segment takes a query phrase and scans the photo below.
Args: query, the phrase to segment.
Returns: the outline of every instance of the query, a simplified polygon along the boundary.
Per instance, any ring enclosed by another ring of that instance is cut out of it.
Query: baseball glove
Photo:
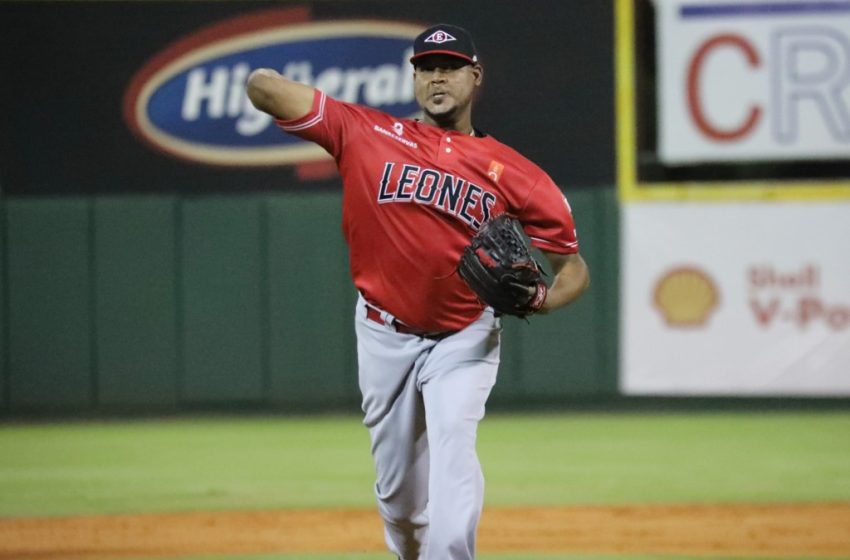
[[[541,269],[530,253],[529,248],[518,221],[504,213],[483,225],[465,249],[458,266],[459,274],[482,302],[490,306],[498,313],[524,317],[539,311],[546,297],[547,288],[542,279]]]

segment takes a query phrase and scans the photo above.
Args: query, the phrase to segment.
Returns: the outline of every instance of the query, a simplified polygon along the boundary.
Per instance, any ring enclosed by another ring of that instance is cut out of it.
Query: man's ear
[[[472,70],[475,78],[474,82],[476,86],[480,86],[483,82],[484,75],[484,71],[483,66],[477,63],[473,65]]]

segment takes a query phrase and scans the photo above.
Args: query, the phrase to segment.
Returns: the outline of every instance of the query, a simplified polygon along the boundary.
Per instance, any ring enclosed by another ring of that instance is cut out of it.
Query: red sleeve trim
[[[314,95],[313,103],[310,112],[306,115],[297,119],[291,120],[275,119],[275,123],[283,130],[287,132],[293,132],[306,129],[314,126],[322,121],[324,117],[326,96],[322,91],[316,89]]]
[[[531,236],[529,236],[532,245],[543,250],[555,253],[564,254],[573,254],[578,252],[578,241],[566,243],[557,242]]]

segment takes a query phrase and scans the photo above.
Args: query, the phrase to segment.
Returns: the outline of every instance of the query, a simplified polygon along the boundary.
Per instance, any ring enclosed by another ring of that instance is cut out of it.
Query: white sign
[[[812,203],[732,203],[702,204],[680,202],[659,204],[631,204],[623,208],[623,247],[621,389],[627,394],[656,395],[850,396],[850,202]]]
[[[668,164],[754,160],[821,159],[850,159],[850,2],[843,0],[829,2],[776,0],[770,1],[656,0],[659,157]]]

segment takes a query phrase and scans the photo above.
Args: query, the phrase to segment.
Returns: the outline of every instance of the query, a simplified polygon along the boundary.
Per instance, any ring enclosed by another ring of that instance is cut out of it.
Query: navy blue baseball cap
[[[463,59],[472,64],[479,63],[476,49],[470,33],[461,27],[448,24],[437,24],[425,30],[415,38],[413,43],[414,53],[410,60],[414,65],[416,60],[427,55],[438,54],[450,55]]]

